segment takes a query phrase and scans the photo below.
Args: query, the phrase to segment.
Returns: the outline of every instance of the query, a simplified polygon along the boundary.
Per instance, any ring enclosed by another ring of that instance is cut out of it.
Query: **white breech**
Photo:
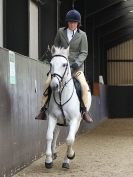
[[[87,109],[88,112],[91,104],[91,94],[90,89],[85,77],[84,73],[81,71],[77,71],[79,72],[76,72],[75,76],[78,81],[80,82],[82,93],[82,100],[84,104]]]

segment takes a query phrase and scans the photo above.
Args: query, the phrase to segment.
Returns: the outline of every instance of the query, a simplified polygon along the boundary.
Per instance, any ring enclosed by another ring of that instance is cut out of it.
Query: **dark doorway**
[[[133,115],[133,86],[109,86],[108,89],[108,102],[109,114],[109,118],[127,118],[131,117],[132,119]]]
[[[51,47],[53,45],[55,36],[57,31],[58,26],[57,21],[57,1],[53,0],[46,0],[44,4],[39,6],[39,57],[43,59],[43,54],[44,56],[46,52],[48,48],[49,45]]]
[[[4,0],[4,47],[24,55],[28,56],[29,54],[29,40],[28,15],[28,0],[12,0],[14,1],[8,0]]]

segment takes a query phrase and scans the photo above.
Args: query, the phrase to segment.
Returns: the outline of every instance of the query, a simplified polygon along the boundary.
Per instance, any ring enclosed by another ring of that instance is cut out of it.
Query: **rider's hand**
[[[73,63],[71,66],[71,68],[75,71],[76,71],[80,68],[79,67],[77,63]]]

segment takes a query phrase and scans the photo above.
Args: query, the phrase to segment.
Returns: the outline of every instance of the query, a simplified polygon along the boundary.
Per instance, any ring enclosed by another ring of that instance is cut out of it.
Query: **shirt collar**
[[[73,33],[73,31],[74,31],[74,35],[77,31],[77,27],[75,30],[71,30],[68,28],[67,29],[68,32]]]

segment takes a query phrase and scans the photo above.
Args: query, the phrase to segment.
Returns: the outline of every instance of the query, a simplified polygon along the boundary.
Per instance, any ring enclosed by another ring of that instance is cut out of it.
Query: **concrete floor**
[[[109,119],[104,122],[99,126],[91,131],[81,135],[77,137],[74,147],[76,154],[75,159],[71,162],[69,170],[65,170],[61,168],[63,157],[66,150],[66,146],[64,145],[58,147],[58,158],[54,162],[53,168],[49,170],[45,169],[44,162],[44,157],[35,162],[13,177],[72,177],[133,177],[133,119]]]

